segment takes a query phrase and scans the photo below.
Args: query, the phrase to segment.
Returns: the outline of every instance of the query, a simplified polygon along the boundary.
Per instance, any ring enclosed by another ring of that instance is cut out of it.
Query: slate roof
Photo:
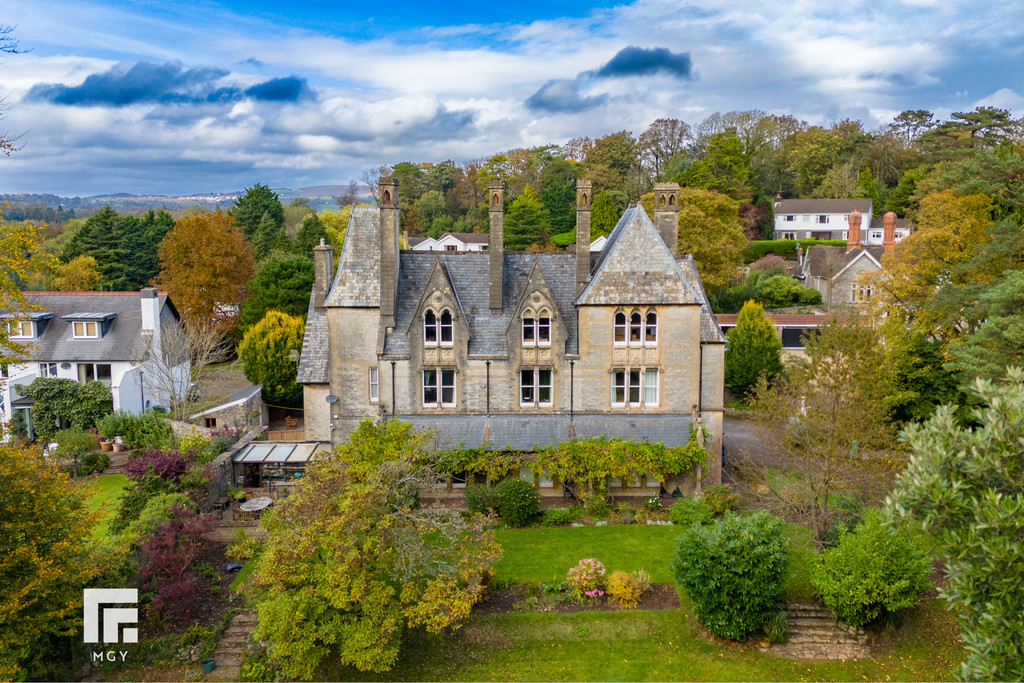
[[[646,305],[699,303],[701,299],[682,271],[643,208],[635,206],[626,210],[611,234],[592,273],[591,279],[576,300],[579,305]]]
[[[380,307],[380,266],[379,213],[376,207],[355,207],[351,215],[335,280],[324,305],[329,306],[362,307]]]
[[[35,313],[53,313],[53,318],[43,319],[35,314],[38,337],[30,341],[34,346],[31,356],[32,361],[108,362],[121,361],[130,362],[141,352],[142,325],[141,296],[139,292],[86,292],[70,293],[48,292],[24,292],[25,298],[29,303],[40,307]],[[94,320],[111,314],[115,315],[105,326],[105,332],[100,339],[72,339],[71,319]],[[167,305],[177,314],[165,293],[158,293],[161,315]]]
[[[450,233],[446,232],[437,239],[438,242],[449,236],[458,240],[466,244],[489,244],[489,234],[483,233]]]
[[[870,218],[872,209],[872,200],[864,198],[819,198],[817,199],[784,199],[777,203],[774,210],[775,215],[792,214],[823,214],[848,213],[854,210],[858,211],[864,216]]]
[[[865,251],[880,263],[885,251],[884,246],[868,246],[857,248],[847,252],[846,247],[821,245],[812,245],[806,252],[804,264],[801,272],[806,275],[831,279]]]
[[[572,421],[569,415],[398,415],[398,419],[412,423],[417,430],[433,429],[437,435],[435,446],[442,449],[458,447],[479,448],[488,443],[488,450],[502,450],[507,446],[514,450],[532,450],[535,446],[541,448],[572,439],[570,428],[574,428],[576,439],[609,435],[638,442],[661,443],[667,446],[684,446],[689,438],[690,415],[576,415]],[[490,439],[485,443],[484,434],[489,427]]]
[[[327,384],[329,375],[328,371],[329,349],[327,316],[325,310],[317,311],[313,304],[313,300],[316,294],[315,290],[311,295],[300,358],[297,368],[297,375],[296,382],[300,384]]]
[[[385,337],[384,357],[405,357],[410,352],[407,331],[421,299],[435,261],[440,260],[464,313],[470,333],[468,352],[470,356],[508,356],[509,350],[505,333],[535,263],[541,269],[568,332],[566,353],[577,353],[576,312],[573,302],[576,292],[574,256],[563,252],[533,253],[505,253],[503,265],[503,303],[500,315],[491,313],[489,305],[489,253],[401,252],[400,257],[400,278],[396,324],[393,332]]]
[[[678,260],[678,264],[693,288],[697,293],[702,304],[700,318],[701,329],[700,334],[700,342],[705,343],[725,343],[726,339],[711,310],[706,293],[701,282],[693,256],[688,254]]]

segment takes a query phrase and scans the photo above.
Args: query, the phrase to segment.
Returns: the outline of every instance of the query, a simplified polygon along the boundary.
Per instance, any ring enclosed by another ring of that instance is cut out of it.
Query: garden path
[[[770,654],[791,659],[841,660],[865,658],[871,656],[871,649],[868,643],[868,636],[864,630],[838,623],[832,612],[825,607],[809,604],[790,604],[786,606],[789,617],[789,630],[786,642],[772,645],[768,650]]]
[[[247,609],[241,609],[230,621],[213,654],[217,666],[210,680],[238,680],[242,664],[244,651],[250,635],[257,625],[257,614],[255,610]]]

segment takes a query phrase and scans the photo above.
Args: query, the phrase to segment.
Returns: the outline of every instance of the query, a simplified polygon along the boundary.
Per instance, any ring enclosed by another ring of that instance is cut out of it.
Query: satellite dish
[[[333,405],[339,401],[338,397],[332,394],[330,394],[325,398],[328,403]]]

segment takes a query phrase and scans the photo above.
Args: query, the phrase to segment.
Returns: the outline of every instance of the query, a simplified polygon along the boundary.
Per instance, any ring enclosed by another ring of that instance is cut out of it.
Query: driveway
[[[744,460],[751,460],[760,464],[768,464],[771,460],[771,454],[759,438],[754,420],[736,416],[726,415],[723,419],[723,478],[730,481],[734,480],[732,475],[737,464]]]

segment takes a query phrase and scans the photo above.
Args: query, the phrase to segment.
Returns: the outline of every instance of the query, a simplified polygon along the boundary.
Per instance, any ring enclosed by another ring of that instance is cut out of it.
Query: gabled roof
[[[835,278],[855,261],[860,258],[868,257],[880,268],[880,260],[886,249],[882,246],[865,246],[848,251],[846,247],[840,246],[812,245],[807,251],[802,271],[804,275],[829,279]]]
[[[300,384],[327,384],[329,375],[328,368],[329,348],[327,316],[324,308],[318,311],[315,307],[313,302],[316,292],[311,294],[307,315],[306,324],[301,353],[298,365],[296,382]]]
[[[419,252],[403,252],[400,256],[400,278],[395,329],[385,337],[383,354],[387,357],[405,357],[410,353],[408,330],[437,259],[444,268],[463,311],[470,333],[468,352],[470,356],[507,356],[509,352],[506,331],[519,299],[535,266],[540,269],[568,333],[566,353],[576,353],[576,310],[572,302],[576,293],[575,260],[572,255],[562,252],[532,253],[505,253],[503,259],[503,301],[501,313],[491,313],[489,302],[490,257],[489,253]]]
[[[819,198],[815,199],[785,199],[778,202],[774,210],[775,215],[788,214],[835,214],[840,213],[847,214],[855,210],[859,212],[864,216],[870,218],[872,210],[872,200],[864,198]]]
[[[24,292],[25,298],[31,304],[39,307],[30,317],[36,321],[38,337],[30,341],[34,347],[31,355],[31,361],[70,362],[131,362],[141,355],[142,317],[140,292]],[[73,320],[108,321],[103,336],[97,339],[73,339],[70,327]],[[177,313],[165,293],[158,293],[158,304],[161,315],[166,309],[177,318]]]
[[[437,240],[438,243],[444,242],[446,238],[451,238],[459,241],[465,244],[489,244],[489,234],[481,233],[444,233]]]
[[[702,300],[688,280],[642,207],[630,207],[622,216],[609,238],[587,285],[576,299],[577,305],[660,304],[698,304]]]
[[[338,268],[334,282],[326,301],[325,306],[368,307],[380,307],[380,253],[378,208],[372,207],[356,207],[352,211]]]
[[[701,327],[699,340],[703,343],[725,343],[726,339],[710,308],[709,301],[699,276],[695,261],[692,255],[688,254],[678,260],[679,265],[694,289],[700,295],[701,308],[700,321]]]

